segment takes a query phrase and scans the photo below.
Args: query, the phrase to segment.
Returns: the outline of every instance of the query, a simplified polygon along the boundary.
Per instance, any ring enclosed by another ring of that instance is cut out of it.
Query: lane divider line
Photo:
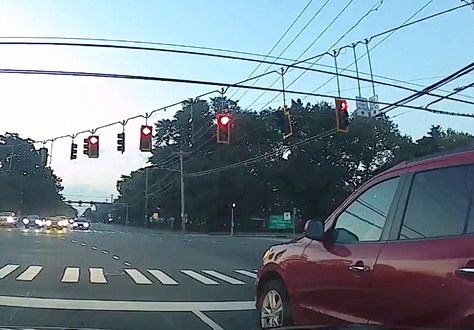
[[[193,311],[191,312],[205,323],[213,330],[225,330],[220,326],[214,321],[206,315],[200,311]]]
[[[202,272],[217,278],[228,283],[235,285],[245,285],[246,283],[244,282],[231,277],[215,271],[211,270],[202,270]]]
[[[177,282],[172,278],[163,272],[159,270],[153,269],[147,269],[147,271],[157,279],[164,285],[179,285],[179,283]]]
[[[66,267],[64,271],[63,276],[61,282],[66,283],[75,283],[79,282],[79,275],[80,269],[77,267]]]
[[[191,270],[179,270],[183,273],[206,285],[218,285],[219,283],[202,275]]]
[[[26,270],[17,277],[16,280],[21,281],[31,281],[40,273],[43,268],[42,266],[29,266]]]
[[[85,246],[88,244],[85,242],[81,242],[81,246]]]
[[[113,255],[112,258],[116,260],[119,260],[121,258],[119,256],[115,255]]]
[[[92,246],[91,248],[92,250],[96,250],[99,249],[95,246]]]
[[[106,250],[105,250],[100,251],[104,254],[108,254],[109,252]]]

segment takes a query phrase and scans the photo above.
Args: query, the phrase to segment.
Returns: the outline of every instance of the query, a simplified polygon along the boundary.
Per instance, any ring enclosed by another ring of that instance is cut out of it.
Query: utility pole
[[[180,170],[179,168],[180,176],[180,185],[181,205],[181,228],[184,233],[186,230],[185,224],[186,219],[185,206],[185,195],[184,174],[184,163],[183,159],[184,157],[187,153],[181,150],[178,152],[174,152],[174,154],[179,154],[180,160]]]
[[[144,222],[144,226],[147,227],[148,209],[148,167],[146,167],[145,170],[145,211]]]
[[[297,211],[296,207],[293,207],[293,234],[297,233],[296,232],[296,227],[295,229],[296,223],[296,217]]]

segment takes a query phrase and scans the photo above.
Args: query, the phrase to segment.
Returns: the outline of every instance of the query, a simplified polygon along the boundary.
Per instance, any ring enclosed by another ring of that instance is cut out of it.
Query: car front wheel
[[[259,309],[260,327],[263,329],[267,329],[287,326],[292,324],[289,302],[287,290],[282,282],[278,280],[272,280],[264,286],[260,303]]]

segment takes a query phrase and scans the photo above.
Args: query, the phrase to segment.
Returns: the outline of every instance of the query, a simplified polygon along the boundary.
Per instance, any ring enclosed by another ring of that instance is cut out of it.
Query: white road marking
[[[204,284],[209,285],[218,285],[219,283],[202,275],[195,272],[191,270],[179,270],[183,273],[191,277]]]
[[[255,269],[251,271],[257,273],[258,271],[258,269]]]
[[[0,279],[2,279],[4,278],[14,271],[20,267],[19,265],[15,265],[10,264],[6,265],[0,269]]]
[[[152,284],[152,282],[138,270],[136,269],[124,269],[124,270],[132,279],[136,284]]]
[[[40,272],[43,268],[42,266],[29,266],[26,270],[17,277],[16,280],[21,281],[32,281]]]
[[[193,311],[193,315],[194,314],[211,328],[211,329],[216,330],[224,330],[224,329],[211,319],[203,313],[200,311]]]
[[[234,272],[247,276],[252,278],[256,278],[258,276],[253,272],[252,272],[245,270],[234,270]]]
[[[130,301],[108,300],[83,300],[48,298],[19,297],[15,296],[0,296],[0,306],[48,309],[79,310],[125,311],[150,311],[154,312],[165,311],[190,312],[199,311],[205,312],[216,311],[232,311],[255,310],[255,301],[232,301],[186,302],[164,301]]]
[[[177,282],[172,278],[163,272],[159,270],[152,269],[148,269],[148,272],[154,276],[156,278],[164,285],[178,285],[179,283]]]
[[[75,283],[79,282],[79,275],[80,269],[77,267],[66,267],[64,271],[64,273],[61,282],[66,283]]]
[[[242,285],[246,284],[246,283],[231,277],[215,271],[211,270],[202,270],[202,272],[203,272],[210,275],[220,279],[228,283],[235,285]]]
[[[106,284],[107,282],[107,280],[104,274],[104,272],[103,268],[89,268],[90,276],[90,281],[91,283]]]

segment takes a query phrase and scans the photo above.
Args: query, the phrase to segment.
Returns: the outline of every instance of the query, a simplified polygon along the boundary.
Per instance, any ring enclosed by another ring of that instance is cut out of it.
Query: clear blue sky
[[[128,39],[216,47],[267,54],[309,0],[208,1],[86,1],[80,0],[52,1],[2,0],[0,7],[0,36],[55,36]],[[38,140],[88,129],[149,111],[209,91],[210,87],[155,82],[69,77],[4,75],[0,76],[2,119],[0,123],[0,131],[18,132],[22,136]],[[229,82],[236,82],[247,77],[256,65],[242,62],[138,51],[32,46],[0,46],[0,68],[66,70],[149,75]],[[405,80],[412,80],[446,75],[473,61],[474,35],[470,33],[474,18],[474,11],[467,7],[397,32],[371,52],[374,74]],[[101,139],[100,159],[85,159],[81,153],[83,135],[78,138],[79,150],[78,161],[69,161],[70,139],[55,142],[52,154],[52,165],[57,174],[62,177],[66,194],[105,196],[116,194],[115,183],[120,176],[145,164],[147,155],[138,153],[138,129],[143,122],[139,120],[127,125],[127,151],[123,156],[116,151],[116,133],[120,130],[119,126],[99,131]],[[379,9],[368,16],[340,42],[339,47],[400,24],[425,4],[431,2],[416,18],[422,17],[461,4],[459,0],[384,0]],[[402,131],[418,139],[433,123],[474,134],[474,120],[455,117],[447,117],[414,111],[395,118]],[[355,0],[340,17],[303,57],[308,57],[327,50],[332,44],[379,0]],[[331,0],[318,16],[282,56],[296,59],[350,0]],[[313,0],[308,9],[273,53],[278,55],[326,1]],[[293,85],[292,89],[312,91],[329,78],[321,74],[307,73]],[[389,88],[378,87],[379,100],[389,102],[399,99],[409,93]],[[474,107],[441,101],[435,108],[474,114]],[[236,94],[241,106],[250,105],[261,92],[249,92],[243,97],[241,91]],[[449,90],[472,82],[474,75],[470,74],[444,89]],[[353,61],[353,53],[348,51],[339,57],[339,66],[344,67]],[[267,92],[252,108],[257,110],[274,96]],[[318,92],[334,94],[337,86],[334,80]],[[357,86],[354,81],[342,80],[342,90],[352,89]],[[268,76],[257,83],[266,87],[274,81],[275,76]],[[172,115],[175,108],[155,116],[153,120]],[[365,57],[359,63],[361,71],[369,71]],[[333,58],[323,58],[319,64],[333,65]],[[355,97],[357,90],[343,91],[343,96]],[[299,72],[288,72],[286,81],[290,82]],[[370,96],[371,89],[364,83],[363,96]],[[427,97],[412,104],[423,105],[430,101]],[[416,82],[426,85],[437,79],[425,79]],[[321,98],[309,97],[304,100],[313,103]],[[391,112],[395,115],[406,111],[401,109]],[[474,89],[463,93],[474,96]],[[262,73],[266,66],[262,66],[257,73]]]

